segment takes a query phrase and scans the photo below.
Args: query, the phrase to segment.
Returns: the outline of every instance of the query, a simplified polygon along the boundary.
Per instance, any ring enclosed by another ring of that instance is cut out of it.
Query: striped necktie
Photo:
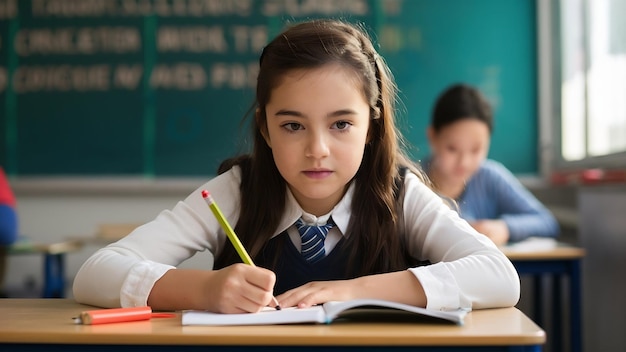
[[[307,226],[301,218],[297,220],[295,224],[300,234],[302,243],[301,252],[305,259],[311,263],[315,263],[325,257],[324,241],[329,230],[335,225],[331,217],[327,224],[319,226]]]

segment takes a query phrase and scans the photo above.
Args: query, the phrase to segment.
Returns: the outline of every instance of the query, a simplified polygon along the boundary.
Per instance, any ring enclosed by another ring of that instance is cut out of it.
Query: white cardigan
[[[162,211],[154,220],[139,227],[122,239],[97,251],[83,264],[74,280],[73,295],[78,302],[105,307],[146,306],[149,294],[155,282],[166,272],[200,251],[207,250],[214,254],[220,252],[226,242],[226,237],[201,195],[203,188],[209,191],[230,223],[235,225],[239,216],[240,190],[240,169],[234,168],[202,185],[172,209]],[[408,249],[413,256],[421,260],[429,260],[434,264],[410,269],[423,286],[427,299],[427,308],[441,310],[461,308],[473,309],[513,306],[518,302],[520,290],[518,274],[509,260],[487,237],[478,233],[454,211],[448,208],[437,195],[421,182],[414,174],[407,172],[405,179],[404,212],[405,240]],[[326,253],[330,252],[347,228],[354,186],[352,185],[331,213],[337,226],[331,229],[327,238]],[[300,241],[293,224],[304,212],[288,190],[287,205],[275,235],[288,229],[293,242]],[[300,243],[294,243],[299,249]]]

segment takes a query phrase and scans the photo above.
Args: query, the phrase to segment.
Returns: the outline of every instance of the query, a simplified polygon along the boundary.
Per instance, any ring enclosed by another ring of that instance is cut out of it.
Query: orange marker
[[[166,313],[152,313],[151,307],[147,306],[141,307],[118,308],[84,311],[77,317],[73,318],[76,324],[92,325],[112,323],[123,322],[130,322],[135,321],[148,320],[154,317],[174,317],[176,314]]]

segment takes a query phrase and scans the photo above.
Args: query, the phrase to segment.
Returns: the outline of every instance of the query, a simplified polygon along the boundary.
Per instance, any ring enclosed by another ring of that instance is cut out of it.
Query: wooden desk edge
[[[82,248],[84,244],[81,240],[74,239],[52,243],[39,243],[35,242],[19,243],[9,246],[8,254],[37,254],[35,253],[60,254],[73,252]]]
[[[79,304],[67,299],[8,299],[0,301],[3,313],[0,317],[0,343],[77,344],[88,344],[167,345],[294,346],[460,346],[542,345],[546,340],[545,332],[521,312],[515,308],[476,311],[468,314],[465,326],[438,324],[362,323],[335,323],[328,325],[285,325],[206,327],[202,326],[180,326],[180,313],[174,318],[157,318],[147,321],[91,326],[74,325],[70,319],[82,311],[96,308]],[[28,321],[37,314],[41,317],[37,322]],[[503,325],[503,321],[510,325],[505,329],[496,330]],[[503,318],[503,310],[510,310]]]
[[[503,253],[511,260],[551,260],[574,259],[582,259],[586,254],[585,250],[579,247],[559,246],[554,248],[531,251],[526,251],[514,250],[503,247],[500,248]]]
[[[0,334],[0,347],[4,344],[54,344],[77,345],[121,345],[154,346],[175,345],[186,346],[292,346],[296,347],[319,346],[360,346],[415,347],[434,346],[441,347],[464,346],[474,348],[488,346],[540,346],[545,344],[546,340],[545,334],[539,334],[522,338],[518,336],[507,336],[455,339],[434,336],[432,337],[422,336],[418,342],[415,338],[397,338],[393,341],[382,339],[378,336],[326,336],[322,339],[312,340],[311,335],[273,335],[267,336],[259,335],[249,336],[245,331],[241,331],[235,335],[212,336],[184,335],[166,335],[152,336],[149,341],[143,336],[122,336],[115,334],[81,335],[72,335],[68,334],[51,337],[44,334],[35,338],[31,335],[13,334],[9,337]]]

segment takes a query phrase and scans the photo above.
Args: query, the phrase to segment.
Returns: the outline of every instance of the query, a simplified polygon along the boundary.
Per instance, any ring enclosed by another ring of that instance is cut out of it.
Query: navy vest
[[[278,295],[293,288],[295,288],[312,281],[323,281],[347,279],[355,277],[355,273],[348,273],[347,270],[349,264],[351,268],[360,268],[360,263],[346,263],[348,255],[344,245],[345,241],[343,237],[332,250],[322,259],[314,264],[307,262],[300,252],[294,245],[286,231],[285,231],[270,240],[259,255],[255,259],[255,263],[259,266],[273,270],[277,278],[273,294]]]

